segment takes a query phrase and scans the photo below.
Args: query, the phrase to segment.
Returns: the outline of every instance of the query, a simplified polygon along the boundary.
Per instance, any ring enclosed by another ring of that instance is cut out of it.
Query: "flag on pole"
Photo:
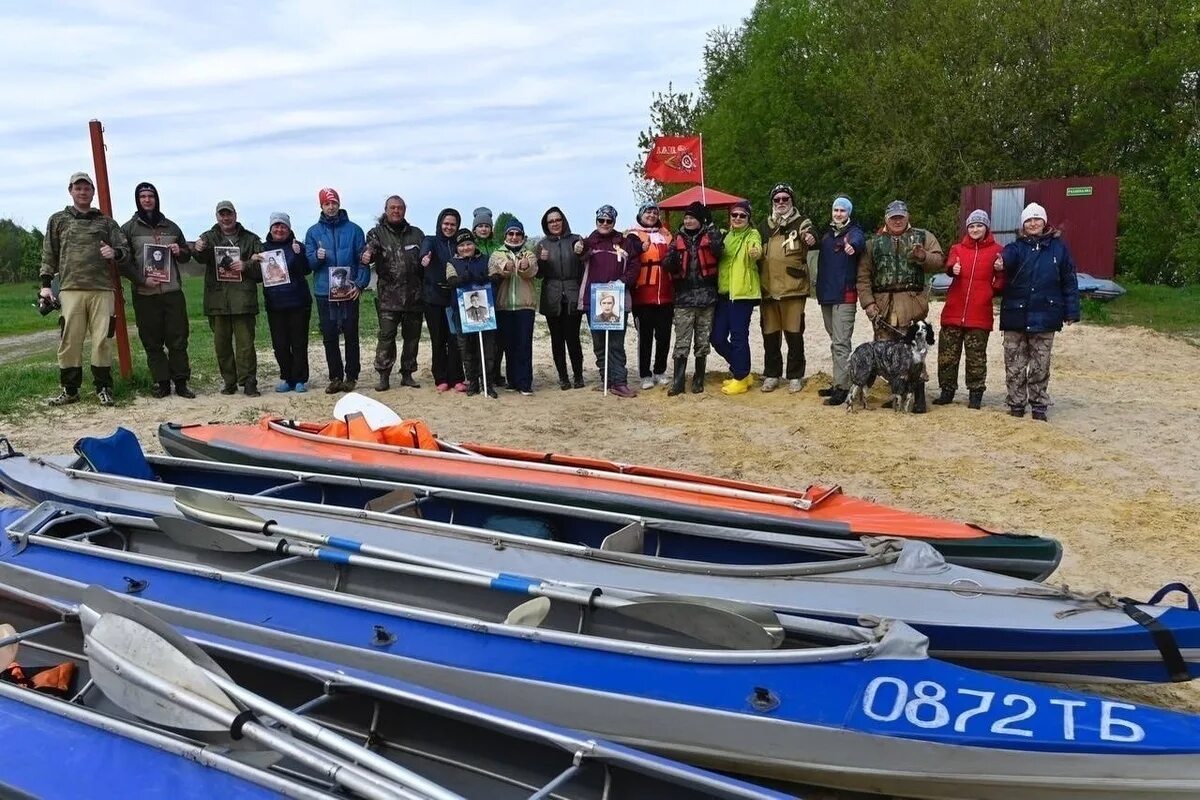
[[[644,172],[646,177],[664,183],[703,183],[703,162],[701,136],[670,136],[656,137],[651,150],[646,159]]]

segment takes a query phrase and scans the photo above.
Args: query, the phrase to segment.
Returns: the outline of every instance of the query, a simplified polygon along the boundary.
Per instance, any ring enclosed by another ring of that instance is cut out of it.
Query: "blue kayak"
[[[513,596],[540,585],[535,576],[501,576],[490,591],[428,576],[401,577],[345,559],[279,558],[265,550],[214,552],[164,544],[162,536],[143,536],[148,521],[132,517],[99,523],[85,514],[61,514],[53,536],[39,532],[51,518],[42,507],[12,526],[0,553],[0,584],[74,602],[91,583],[126,594],[175,625],[323,659],[351,668],[404,679],[702,764],[774,779],[930,798],[1005,798],[1152,797],[1179,800],[1200,796],[1200,718],[1193,715],[1007,679],[929,659],[923,638],[903,624],[885,624],[871,630],[840,627],[843,645],[790,635],[774,649],[742,650],[706,646],[660,615],[654,625],[602,605],[579,607],[557,601],[541,620],[513,622]],[[443,611],[447,607],[476,609],[473,615]],[[634,597],[631,605],[662,601]]]

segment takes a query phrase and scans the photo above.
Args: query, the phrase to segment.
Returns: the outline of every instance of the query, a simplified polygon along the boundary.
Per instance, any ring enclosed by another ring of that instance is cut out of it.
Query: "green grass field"
[[[1124,296],[1110,303],[1084,299],[1083,308],[1083,318],[1086,322],[1103,325],[1122,326],[1134,325],[1146,327],[1163,333],[1181,336],[1194,343],[1200,344],[1200,286],[1177,288],[1165,286],[1132,283],[1123,284],[1128,291]]]
[[[10,416],[31,406],[35,406],[57,393],[59,384],[55,353],[58,339],[51,337],[46,342],[23,345],[28,354],[7,352],[6,361],[0,364],[0,416]],[[202,313],[203,280],[190,276],[184,282],[190,321],[189,352],[194,384],[206,392],[214,390],[221,384],[208,319]],[[57,331],[57,314],[40,317],[35,306],[36,288],[28,285],[0,285],[0,347],[6,337]],[[133,368],[132,381],[117,379],[114,393],[119,404],[139,392],[148,392],[151,382],[147,371],[143,349],[135,331],[131,331],[130,346]],[[364,373],[368,373],[378,329],[373,294],[369,293],[362,299],[363,306],[360,318],[360,336]],[[258,371],[261,390],[271,390],[278,370],[272,357],[263,355],[263,350],[270,352],[270,336],[264,312],[260,311],[256,333],[256,343],[260,354]],[[310,342],[320,342],[315,305],[310,330]],[[135,322],[127,286],[125,312],[129,326]],[[83,391],[90,391],[90,376],[85,368]],[[315,376],[322,373],[322,365],[319,360],[312,365]]]

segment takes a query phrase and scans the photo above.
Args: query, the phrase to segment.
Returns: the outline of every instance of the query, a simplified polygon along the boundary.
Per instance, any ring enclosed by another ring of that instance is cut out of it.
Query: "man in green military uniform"
[[[376,301],[379,328],[374,367],[380,377],[375,389],[383,392],[390,388],[390,376],[397,359],[396,336],[400,333],[402,344],[400,359],[401,386],[420,388],[413,376],[417,368],[418,347],[423,323],[423,269],[420,264],[420,248],[425,238],[422,230],[406,222],[406,202],[396,194],[387,199],[383,214],[367,235],[361,262],[377,270]]]
[[[83,377],[82,362],[84,340],[91,337],[90,367],[97,396],[102,405],[113,406],[112,341],[115,331],[115,301],[109,261],[126,262],[130,256],[128,241],[116,222],[90,206],[96,189],[88,173],[78,172],[71,176],[68,187],[73,204],[51,216],[47,224],[40,271],[41,287],[39,296],[49,301],[55,299],[51,287],[54,277],[59,276],[59,301],[61,305],[61,337],[58,351],[61,391],[49,404],[59,406],[77,402]]]
[[[931,232],[911,226],[906,204],[899,199],[887,205],[885,227],[868,240],[858,267],[857,288],[860,303],[874,326],[875,341],[898,340],[904,336],[910,322],[927,318],[929,303],[925,274],[942,270],[945,257],[939,242]],[[927,411],[924,384],[928,377],[923,367],[922,380],[914,392],[914,414]]]
[[[136,213],[121,227],[133,251],[121,270],[130,281],[133,291],[133,305],[139,338],[146,353],[147,363],[154,385],[150,391],[155,398],[168,397],[173,382],[177,396],[187,398],[196,397],[188,385],[191,373],[188,353],[189,323],[179,264],[190,262],[191,250],[179,226],[161,214],[158,190],[150,182],[141,182],[135,188]],[[159,269],[146,270],[147,252],[162,257],[164,246],[170,253]]]
[[[193,256],[205,266],[204,314],[208,317],[213,334],[219,369],[223,380],[222,394],[235,394],[241,385],[247,396],[258,397],[255,332],[258,303],[257,283],[261,282],[261,265],[254,257],[262,254],[262,241],[257,235],[245,229],[237,220],[237,212],[232,202],[225,200],[216,205],[217,223],[196,241],[193,247]],[[218,247],[238,248],[238,258],[218,261],[215,254]]]

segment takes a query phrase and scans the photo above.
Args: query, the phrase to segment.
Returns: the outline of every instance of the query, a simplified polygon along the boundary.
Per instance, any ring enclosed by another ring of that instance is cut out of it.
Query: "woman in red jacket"
[[[986,380],[986,351],[989,335],[993,327],[993,297],[1003,289],[1003,271],[995,269],[994,264],[1003,247],[991,236],[989,215],[978,208],[968,215],[965,236],[952,246],[945,260],[947,272],[952,278],[941,316],[941,330],[938,342],[938,375],[940,394],[932,403],[939,405],[951,404],[956,392],[960,358],[965,347],[966,386],[969,394],[968,408],[980,409]]]

